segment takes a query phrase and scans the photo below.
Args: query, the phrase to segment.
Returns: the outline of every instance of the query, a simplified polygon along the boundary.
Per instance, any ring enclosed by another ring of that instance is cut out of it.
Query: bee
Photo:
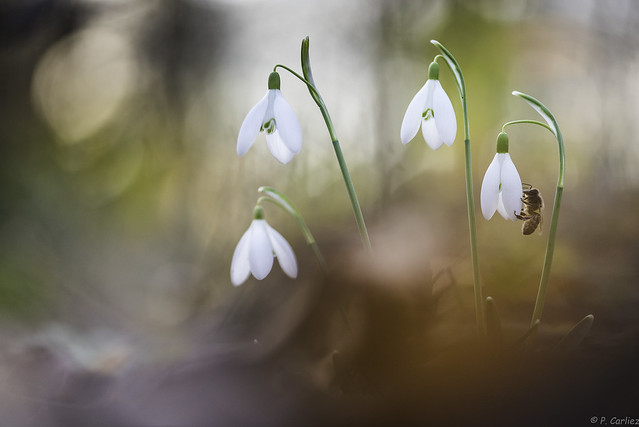
[[[521,214],[514,214],[517,218],[524,221],[522,228],[522,235],[530,235],[539,227],[541,233],[542,211],[544,206],[543,199],[538,189],[529,184],[523,184],[523,197],[521,198],[522,204]]]

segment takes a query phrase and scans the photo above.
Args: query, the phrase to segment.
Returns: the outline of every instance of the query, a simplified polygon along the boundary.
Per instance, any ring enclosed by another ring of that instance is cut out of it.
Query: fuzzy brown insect
[[[544,206],[543,199],[538,189],[529,184],[523,184],[524,190],[523,188],[522,207],[521,214],[514,214],[517,218],[524,221],[522,228],[522,233],[525,235],[530,235],[539,227],[541,233],[542,211]]]

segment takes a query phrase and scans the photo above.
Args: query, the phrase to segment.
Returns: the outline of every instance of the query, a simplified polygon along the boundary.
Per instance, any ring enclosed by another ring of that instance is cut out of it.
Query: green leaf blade
[[[454,57],[442,44],[435,40],[431,40],[432,44],[439,48],[442,54],[453,74],[458,88],[459,93],[462,98],[465,98],[466,95],[465,90],[465,86],[462,71],[461,73],[461,68],[458,63]]]
[[[535,98],[531,96],[518,91],[513,91],[512,94],[518,96],[526,101],[537,113],[541,115],[549,126],[556,138],[558,135],[557,122],[553,115],[547,107],[542,103]]]
[[[594,321],[594,316],[591,314],[586,316],[573,327],[559,343],[556,348],[555,351],[559,353],[565,353],[573,351],[578,347],[588,334]]]

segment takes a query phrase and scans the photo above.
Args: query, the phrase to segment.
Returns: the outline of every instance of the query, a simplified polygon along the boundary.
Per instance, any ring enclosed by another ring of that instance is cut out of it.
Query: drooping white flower
[[[265,131],[267,146],[275,158],[285,165],[301,150],[302,140],[302,134],[300,125],[296,115],[288,103],[281,94],[279,73],[272,72],[269,77],[268,90],[266,94],[247,114],[241,126],[237,141],[237,153],[241,156],[245,154],[253,144],[259,132]]]
[[[233,285],[240,286],[251,274],[259,280],[264,279],[271,271],[274,257],[276,257],[284,273],[293,278],[297,278],[297,264],[295,255],[290,245],[283,236],[270,226],[264,218],[264,213],[262,207],[256,206],[254,214],[254,218],[248,229],[243,235],[237,245],[233,255],[230,274]]]
[[[437,149],[444,143],[449,146],[453,143],[456,136],[457,126],[455,113],[451,102],[438,79],[439,68],[437,62],[432,62],[429,68],[429,77],[425,84],[412,99],[406,111],[401,128],[401,140],[404,145],[413,139],[421,126],[424,139],[432,149]]]
[[[483,216],[489,221],[497,210],[504,219],[517,220],[516,216],[521,212],[522,183],[518,172],[508,152],[508,135],[502,132],[498,135],[497,151],[485,174],[481,188],[481,207]]]

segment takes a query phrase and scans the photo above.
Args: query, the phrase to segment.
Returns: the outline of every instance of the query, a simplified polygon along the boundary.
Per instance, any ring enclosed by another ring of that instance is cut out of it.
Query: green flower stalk
[[[482,285],[480,279],[476,231],[471,159],[469,127],[469,122],[467,108],[467,97],[464,79],[460,66],[456,60],[452,55],[442,44],[435,40],[431,40],[431,43],[441,50],[442,55],[454,76],[456,82],[462,105],[464,126],[465,162],[465,173],[468,217],[473,275],[474,287],[476,322],[479,334],[483,336],[485,332],[484,307],[484,303]]]
[[[557,184],[551,217],[549,232],[544,261],[541,277],[536,300],[531,321],[531,326],[536,324],[541,320],[549,279],[553,259],[558,221],[559,216],[564,185],[565,171],[565,151],[563,138],[555,118],[548,108],[539,101],[533,97],[517,91],[513,91],[512,94],[523,99],[545,119],[545,123],[529,120],[522,120],[505,123],[504,128],[508,125],[526,123],[539,125],[551,131],[555,137],[558,145],[559,163]]]
[[[311,96],[318,106],[327,127],[347,191],[356,221],[362,243],[368,252],[372,252],[370,240],[355,189],[338,139],[330,115],[321,95],[316,86],[312,74],[309,53],[309,38],[308,36],[302,40],[301,53],[301,64],[303,72],[303,76],[286,66],[281,64],[275,66],[273,72],[280,68],[285,69],[304,83],[307,87]]]
[[[311,248],[320,266],[325,273],[327,272],[326,264],[317,244],[309,228],[300,213],[288,197],[274,188],[265,186],[258,188],[258,192],[266,195],[258,199],[258,204],[263,201],[267,201],[280,207],[294,217],[303,234],[305,239]]]
[[[341,148],[339,141],[336,135],[334,127],[327,108],[315,84],[312,73],[310,61],[309,48],[309,38],[308,36],[302,40],[301,55],[301,64],[303,72],[310,94],[318,106],[325,121],[346,187],[358,228],[362,242],[368,252],[372,252],[370,240],[361,209]]]

